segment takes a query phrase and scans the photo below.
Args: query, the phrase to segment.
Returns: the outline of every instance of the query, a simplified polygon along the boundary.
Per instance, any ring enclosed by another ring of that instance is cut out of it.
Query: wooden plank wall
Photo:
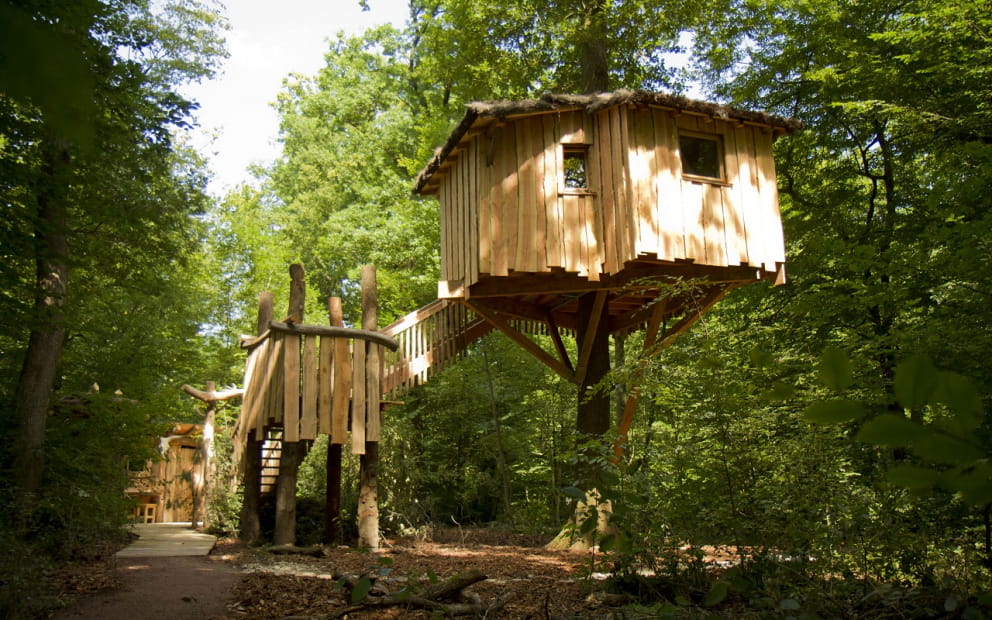
[[[471,138],[455,156],[439,187],[442,231],[442,280],[458,284],[451,296],[458,297],[482,275],[505,276],[512,272],[543,273],[559,268],[593,280],[622,270],[625,262],[641,257],[670,261],[687,260],[714,266],[749,265],[773,274],[785,258],[771,145],[773,136],[771,129],[661,109],[615,107],[590,115],[580,111],[550,113],[500,121]],[[682,178],[678,139],[679,130],[721,135],[724,147],[725,183],[712,183]],[[591,193],[561,192],[563,143],[587,145],[587,172]]]
[[[377,393],[367,398],[367,390],[379,382],[380,345],[342,338],[285,333],[273,331],[250,351],[246,365],[245,386],[242,409],[235,432],[235,445],[243,445],[251,432],[257,440],[264,440],[268,429],[275,427],[282,428],[285,441],[309,441],[321,434],[329,435],[333,444],[345,444],[350,421],[353,450],[363,450],[365,440],[375,441],[378,437],[379,398]],[[377,365],[371,372],[364,368],[366,355]],[[368,428],[364,422],[370,415],[369,408],[374,408],[373,424]],[[362,411],[363,415],[350,418],[351,410]],[[365,435],[370,428],[372,437]]]

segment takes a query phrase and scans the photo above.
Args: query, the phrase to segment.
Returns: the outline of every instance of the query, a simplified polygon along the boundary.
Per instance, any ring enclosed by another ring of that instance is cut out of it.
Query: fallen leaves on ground
[[[394,594],[405,589],[415,594],[446,578],[480,571],[488,578],[465,589],[479,596],[484,606],[506,600],[505,604],[486,618],[602,618],[602,611],[589,607],[585,600],[591,588],[582,578],[582,566],[589,561],[586,554],[544,550],[535,539],[496,533],[474,535],[463,532],[447,543],[410,539],[387,540],[383,549],[376,553],[348,548],[328,548],[326,557],[316,558],[303,555],[271,556],[261,551],[246,550],[242,555],[244,577],[231,591],[230,616],[239,620],[258,620],[291,617],[334,617],[351,605],[350,590],[340,585],[337,578],[344,576],[374,576],[378,589]],[[386,609],[365,609],[348,613],[348,618],[380,619],[437,617],[429,611],[393,607]]]

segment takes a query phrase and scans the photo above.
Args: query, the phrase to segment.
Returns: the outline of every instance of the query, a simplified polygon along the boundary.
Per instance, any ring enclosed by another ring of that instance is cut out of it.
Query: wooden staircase
[[[400,346],[396,351],[384,353],[383,395],[396,396],[420,384],[461,357],[471,344],[493,330],[493,326],[461,304],[448,300],[437,300],[403,317],[380,331],[400,342]]]
[[[283,434],[281,429],[268,431],[262,445],[261,476],[261,494],[275,493],[276,483],[278,479],[281,455],[282,451],[282,440]]]

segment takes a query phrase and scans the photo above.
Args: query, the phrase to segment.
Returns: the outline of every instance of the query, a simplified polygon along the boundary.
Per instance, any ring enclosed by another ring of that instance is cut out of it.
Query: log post
[[[284,427],[283,440],[276,490],[276,510],[273,543],[277,545],[294,545],[296,536],[296,489],[299,467],[305,455],[305,445],[298,441],[285,441],[289,434]],[[293,322],[302,323],[305,303],[305,274],[302,264],[291,264],[290,269],[291,282],[288,314]],[[298,398],[298,393],[293,397],[294,392],[287,390],[288,398]],[[286,381],[299,381],[299,376],[287,377]],[[292,435],[298,437],[298,432]]]
[[[206,404],[206,409],[201,438],[197,454],[199,467],[194,469],[192,473],[193,491],[193,510],[191,518],[191,526],[195,530],[201,520],[204,528],[209,527],[208,504],[208,496],[215,472],[213,457],[214,426],[218,403],[224,401],[235,398],[243,395],[243,390],[237,389],[217,392],[214,381],[206,381],[206,391],[200,391],[188,385],[183,385],[181,389],[188,394]]]
[[[242,542],[249,545],[257,544],[261,536],[260,517],[261,501],[262,440],[256,438],[256,433],[249,430],[243,459],[244,465],[244,486],[239,535]],[[259,293],[259,304],[256,334],[262,336],[273,318],[274,308],[274,293],[267,291]],[[264,420],[268,414],[261,410],[258,415]]]
[[[364,454],[360,454],[360,482],[358,512],[358,525],[359,545],[374,550],[379,548],[377,495],[378,491],[378,436],[375,441],[366,441]],[[377,301],[376,274],[374,265],[365,265],[362,269],[361,279],[362,293],[362,328],[368,330],[377,330]],[[381,385],[372,386],[372,394],[366,394],[367,407],[363,410],[353,410],[353,416],[379,416],[378,396],[381,392]],[[376,345],[355,340],[355,347],[363,346],[373,350]],[[368,355],[367,363],[378,365],[378,355]],[[374,427],[378,427],[378,420],[375,420]],[[377,368],[374,376],[378,377]]]
[[[324,543],[333,544],[339,542],[340,532],[339,528],[342,472],[342,443],[334,443],[329,436],[326,463],[326,489]],[[333,297],[328,300],[329,323],[334,327],[344,327],[343,318],[342,301],[340,297]],[[338,365],[337,359],[334,365]]]

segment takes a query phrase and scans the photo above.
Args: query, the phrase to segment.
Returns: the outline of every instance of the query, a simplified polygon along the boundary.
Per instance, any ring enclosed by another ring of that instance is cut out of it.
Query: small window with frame
[[[683,176],[691,180],[725,183],[724,152],[722,136],[713,134],[691,133],[682,132],[679,136],[679,149]]]
[[[559,193],[566,194],[588,194],[592,193],[589,183],[588,154],[588,145],[582,144],[562,144],[562,175],[559,189]]]

